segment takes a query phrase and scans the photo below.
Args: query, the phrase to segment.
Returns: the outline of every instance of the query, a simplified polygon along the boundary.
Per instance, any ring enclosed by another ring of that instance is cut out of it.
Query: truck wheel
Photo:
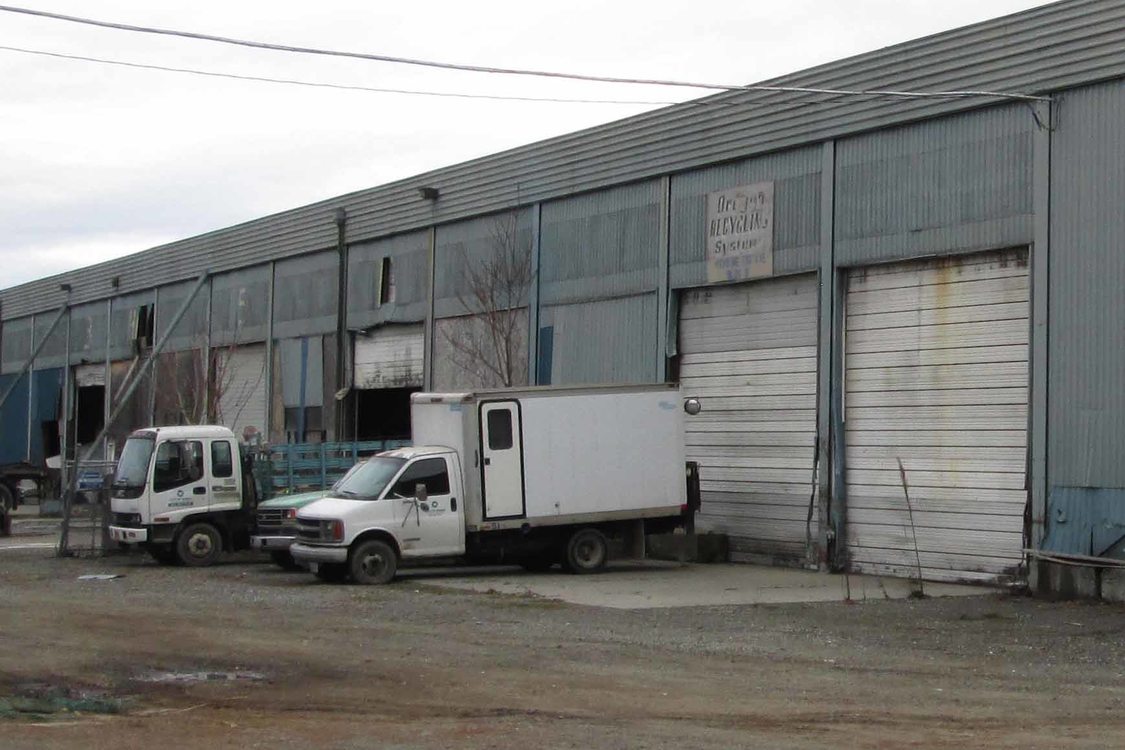
[[[319,564],[314,575],[320,580],[331,583],[336,583],[343,582],[346,578],[348,574],[348,567],[346,564],[332,563],[326,564]]]
[[[275,551],[270,553],[272,562],[286,571],[293,571],[302,570],[304,567],[297,563],[289,551]]]
[[[608,557],[608,543],[605,536],[595,528],[585,528],[577,531],[571,536],[567,544],[565,560],[566,567],[570,572],[578,574],[586,574],[600,571],[605,567]]]
[[[359,544],[352,552],[349,559],[349,571],[354,581],[361,584],[384,584],[389,582],[394,578],[397,567],[397,555],[392,547],[385,542],[377,539],[371,539]]]
[[[189,524],[181,530],[175,543],[176,554],[181,563],[186,566],[195,567],[209,566],[217,560],[222,550],[222,539],[217,529],[209,523],[203,522]]]

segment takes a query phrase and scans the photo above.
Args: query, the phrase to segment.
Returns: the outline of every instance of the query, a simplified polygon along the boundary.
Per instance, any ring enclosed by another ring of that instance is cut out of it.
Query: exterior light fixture
[[[438,188],[429,186],[423,186],[418,189],[418,193],[424,200],[435,201],[440,197],[440,191]]]

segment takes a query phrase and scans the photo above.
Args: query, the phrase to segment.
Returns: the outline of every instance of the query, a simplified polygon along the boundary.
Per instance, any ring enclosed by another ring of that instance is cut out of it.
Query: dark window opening
[[[428,495],[433,496],[446,495],[450,493],[448,473],[445,460],[441,458],[419,460],[409,466],[404,472],[392,490],[392,494],[408,497],[414,496],[416,485],[421,484],[425,485]]]
[[[44,449],[44,456],[49,457],[59,455],[61,451],[61,444],[58,421],[43,421],[41,425],[42,442]]]
[[[393,303],[395,300],[395,285],[392,264],[392,259],[389,257],[383,257],[380,265],[379,286],[379,305]]]
[[[152,304],[140,305],[136,310],[135,321],[134,339],[138,347],[144,349],[152,346],[154,335],[154,310]]]
[[[487,412],[487,426],[488,446],[489,450],[507,450],[512,448],[514,443],[512,412],[507,409],[497,409]]]
[[[413,387],[409,388],[374,389],[361,389],[353,391],[355,414],[355,439],[361,441],[378,440],[409,440],[411,436],[410,415],[410,394],[421,390]]]
[[[76,411],[76,440],[78,444],[87,444],[94,441],[104,426],[105,408],[105,388],[102,384],[77,388]]]

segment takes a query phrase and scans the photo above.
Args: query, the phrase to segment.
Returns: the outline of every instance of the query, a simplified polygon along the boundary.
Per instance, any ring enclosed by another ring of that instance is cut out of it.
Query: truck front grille
[[[112,513],[112,524],[117,526],[134,527],[141,527],[141,518],[140,514],[132,513]]]
[[[319,542],[324,540],[322,525],[320,521],[312,520],[298,519],[297,536],[301,540],[313,542]]]
[[[286,516],[287,509],[260,509],[257,514],[257,524],[260,530],[279,531],[284,528],[293,529],[292,524],[286,524]]]

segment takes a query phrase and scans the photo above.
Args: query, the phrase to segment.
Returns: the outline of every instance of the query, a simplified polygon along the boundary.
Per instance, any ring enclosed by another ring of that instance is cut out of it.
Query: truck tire
[[[394,578],[397,568],[397,555],[394,549],[384,541],[377,539],[369,539],[356,546],[352,551],[349,557],[349,571],[353,580],[360,584],[384,584],[389,582]]]
[[[183,565],[191,567],[199,567],[208,566],[214,563],[222,552],[222,538],[219,532],[212,524],[205,522],[188,523],[180,532],[175,542],[176,556]]]
[[[608,560],[608,543],[606,537],[601,532],[594,528],[583,528],[575,532],[570,538],[567,544],[565,556],[565,566],[571,573],[582,574],[594,573],[603,570]]]
[[[287,571],[295,571],[302,570],[303,566],[296,562],[291,553],[287,551],[272,551],[270,555],[271,560],[274,564]]]

